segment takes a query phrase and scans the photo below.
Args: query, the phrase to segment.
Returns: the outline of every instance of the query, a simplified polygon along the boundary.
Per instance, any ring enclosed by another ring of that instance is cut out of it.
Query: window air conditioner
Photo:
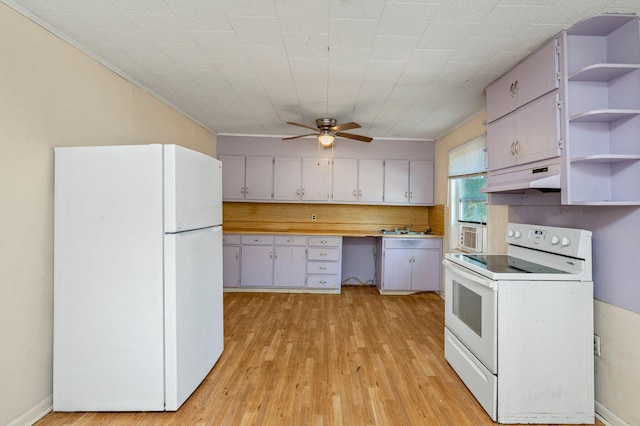
[[[479,226],[474,226],[464,224],[466,225],[460,225],[460,230],[459,234],[460,238],[460,249],[467,251],[477,252],[481,252],[483,248],[482,241],[483,228]]]

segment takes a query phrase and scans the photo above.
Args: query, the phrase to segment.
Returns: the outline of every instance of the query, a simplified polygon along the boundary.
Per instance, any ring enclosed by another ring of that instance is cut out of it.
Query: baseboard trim
[[[607,426],[631,426],[616,415],[603,405],[600,402],[596,401],[595,404],[596,417]]]
[[[52,395],[49,395],[22,415],[12,421],[8,423],[8,426],[30,426],[34,424],[43,417],[47,414],[52,411]]]

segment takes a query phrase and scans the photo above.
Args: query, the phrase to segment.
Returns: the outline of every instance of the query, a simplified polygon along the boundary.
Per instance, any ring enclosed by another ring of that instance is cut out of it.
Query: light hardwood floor
[[[360,286],[344,286],[341,295],[251,293],[225,293],[225,349],[221,358],[202,384],[176,413],[51,413],[38,422],[37,426],[62,425],[369,425],[494,425],[444,359],[443,352],[443,301],[437,294],[427,293],[404,296],[379,296],[375,288]]]

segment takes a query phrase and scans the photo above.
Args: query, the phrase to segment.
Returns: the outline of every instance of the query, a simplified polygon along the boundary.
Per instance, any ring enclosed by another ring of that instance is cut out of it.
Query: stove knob
[[[559,237],[554,235],[551,239],[551,243],[552,245],[556,245],[560,242],[560,238]]]
[[[571,242],[571,240],[569,238],[565,237],[563,237],[561,241],[561,245],[564,246],[569,246]]]
[[[522,234],[521,232],[516,230],[515,233],[515,238],[519,238],[523,235]]]
[[[513,237],[515,234],[516,233],[512,230],[508,230],[508,237]]]

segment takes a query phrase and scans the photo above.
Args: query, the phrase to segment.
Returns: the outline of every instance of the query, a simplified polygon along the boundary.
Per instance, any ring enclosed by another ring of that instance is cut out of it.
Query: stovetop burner
[[[567,272],[541,265],[507,255],[487,255],[477,254],[479,255],[457,253],[453,255],[461,260],[472,264],[493,273],[511,273],[534,274],[567,274]]]

